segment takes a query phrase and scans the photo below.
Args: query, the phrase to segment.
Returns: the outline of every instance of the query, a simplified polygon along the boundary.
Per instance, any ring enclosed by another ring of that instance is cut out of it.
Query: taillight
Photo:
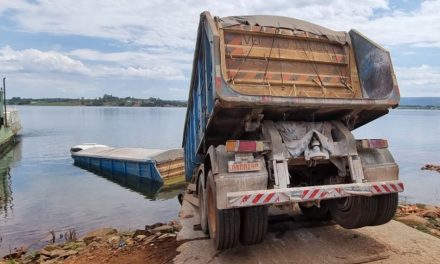
[[[253,152],[261,152],[265,150],[265,145],[263,141],[259,141],[239,140],[228,140],[226,143],[226,148],[227,152],[242,152],[246,153]]]
[[[384,139],[362,139],[360,140],[356,140],[357,147],[360,148],[388,148],[388,141]]]

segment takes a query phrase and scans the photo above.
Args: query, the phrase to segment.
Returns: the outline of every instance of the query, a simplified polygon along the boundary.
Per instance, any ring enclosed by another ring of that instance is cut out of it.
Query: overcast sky
[[[440,1],[396,1],[374,0],[365,1],[339,0],[335,1],[319,0],[253,0],[191,1],[177,0],[160,1],[148,0],[0,0],[0,75],[7,76],[8,97],[16,96],[37,98],[46,97],[98,97],[106,93],[118,96],[129,96],[145,98],[152,96],[170,99],[187,99],[192,60],[199,15],[202,11],[207,10],[218,16],[263,14],[288,16],[306,20],[336,30],[347,30],[354,28],[390,50],[397,75],[402,96],[440,96]]]

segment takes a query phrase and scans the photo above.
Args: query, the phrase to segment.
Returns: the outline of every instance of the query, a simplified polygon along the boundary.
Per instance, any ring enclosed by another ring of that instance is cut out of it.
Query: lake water
[[[179,204],[176,197],[180,190],[162,190],[158,188],[143,188],[142,184],[128,185],[110,180],[74,166],[69,151],[70,146],[86,142],[94,142],[119,147],[174,148],[181,146],[183,126],[186,108],[120,108],[88,107],[38,107],[24,106],[19,108],[23,125],[22,142],[0,161],[0,190],[2,197],[7,196],[0,203],[0,255],[7,253],[10,247],[32,244],[38,246],[45,241],[50,230],[63,231],[73,228],[79,235],[90,229],[108,226],[119,228],[142,228],[146,224],[174,219],[179,209]],[[440,163],[440,111],[393,110],[390,114],[355,131],[357,138],[385,138],[389,140],[390,148],[400,167],[400,175],[407,188],[401,197],[410,202],[440,204],[440,174],[436,172],[420,171],[420,167],[427,163]]]

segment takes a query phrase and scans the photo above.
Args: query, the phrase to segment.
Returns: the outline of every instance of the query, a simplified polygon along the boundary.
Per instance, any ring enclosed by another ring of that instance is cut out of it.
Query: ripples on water
[[[10,176],[5,177],[1,174],[0,179],[6,183],[3,193],[8,193],[9,200],[1,201],[0,218],[0,235],[2,239],[0,246],[0,255],[7,253],[10,245],[15,246],[33,243],[41,238],[45,238],[50,230],[65,230],[73,228],[80,234],[90,229],[108,226],[119,228],[141,228],[145,225],[153,222],[166,221],[176,218],[179,207],[177,196],[181,188],[172,189],[146,183],[139,179],[114,179],[97,175],[74,166],[69,152],[70,146],[85,142],[96,142],[118,147],[173,148],[180,147],[185,112],[184,108],[121,108],[67,107],[26,107],[19,107],[23,127],[21,144],[17,147],[2,160],[5,164],[0,170],[10,167]]]
[[[159,186],[149,185],[141,179],[131,178],[115,178],[99,176],[74,166],[69,151],[70,146],[85,142],[94,142],[117,147],[174,148],[181,146],[184,119],[186,108],[119,108],[87,107],[37,107],[25,106],[19,108],[22,119],[22,143],[0,161],[0,191],[2,199],[0,203],[0,235],[2,239],[0,246],[0,255],[6,253],[9,247],[32,243],[46,236],[49,230],[65,230],[73,228],[80,234],[90,229],[108,226],[119,228],[141,228],[148,223],[171,220],[177,216],[179,206],[176,196],[181,189],[163,189]],[[387,138],[392,152],[400,167],[400,175],[406,185],[406,189],[402,197],[410,202],[440,203],[440,173],[419,170],[426,163],[440,163],[440,111],[427,111],[397,110],[354,131],[356,138]]]

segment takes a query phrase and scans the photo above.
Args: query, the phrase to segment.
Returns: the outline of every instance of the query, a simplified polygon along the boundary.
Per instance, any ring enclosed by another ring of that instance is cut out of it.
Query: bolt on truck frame
[[[398,192],[403,192],[403,184],[398,177],[398,167],[388,149],[388,142],[383,139],[354,139],[352,130],[386,114],[399,103],[400,96],[389,52],[356,31],[339,32],[296,19],[272,16],[260,16],[212,17],[208,11],[201,14],[194,57],[183,143],[185,157],[186,179],[190,182],[186,199],[199,207],[202,230],[209,234],[217,250],[233,247],[239,242],[246,245],[262,242],[267,229],[268,206],[274,204],[297,203],[305,216],[315,220],[330,217],[344,228],[356,228],[387,223],[393,216],[397,208]]]

